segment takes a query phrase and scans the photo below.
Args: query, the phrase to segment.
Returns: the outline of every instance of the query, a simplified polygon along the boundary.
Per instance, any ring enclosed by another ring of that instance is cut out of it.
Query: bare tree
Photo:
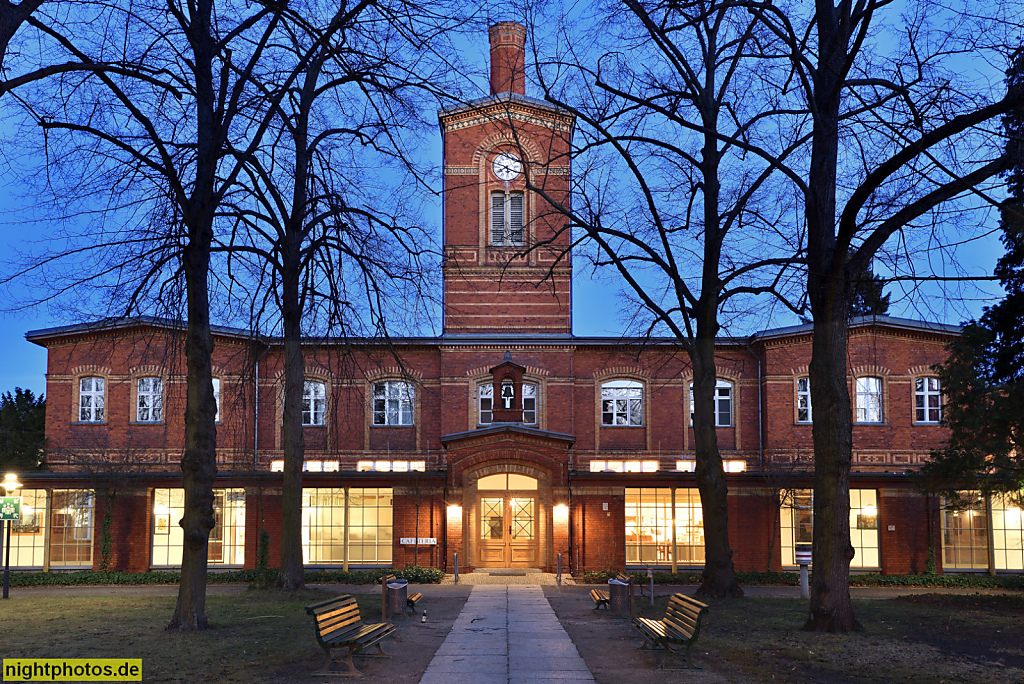
[[[284,28],[289,46],[280,78],[261,85],[269,102],[273,101],[280,127],[246,162],[242,186],[223,209],[235,226],[219,248],[230,254],[231,279],[250,295],[256,328],[269,325],[282,331],[284,345],[283,480],[281,563],[277,586],[293,590],[303,586],[301,519],[302,474],[304,461],[303,414],[304,367],[303,336],[388,336],[387,314],[414,307],[423,300],[424,259],[430,252],[427,235],[415,224],[412,192],[423,188],[409,148],[422,124],[423,96],[436,87],[437,65],[428,57],[457,25],[455,18],[443,19],[399,1],[393,5],[366,1],[342,7],[321,32],[311,32],[309,24],[290,23]]]
[[[954,58],[979,59],[1013,51],[1004,38],[1019,29],[1020,7],[1014,12],[1010,3],[989,3],[982,7],[948,8],[925,2],[910,3],[902,10],[889,0],[817,0],[813,6],[749,3],[748,10],[788,46],[795,74],[788,88],[801,99],[813,125],[809,161],[796,184],[803,198],[807,237],[807,287],[814,326],[810,379],[814,415],[813,438],[815,447],[813,585],[807,630],[843,632],[862,629],[853,612],[848,588],[849,566],[854,554],[849,527],[849,483],[852,459],[852,409],[847,378],[848,323],[855,281],[870,268],[872,258],[890,246],[911,253],[920,235],[945,242],[965,239],[943,233],[941,223],[953,218],[935,213],[944,203],[957,200],[959,213],[971,206],[963,200],[970,195],[988,200],[982,184],[1005,167],[986,127],[989,121],[1021,103],[1020,94],[993,101],[991,83],[965,83],[963,67]]]
[[[60,186],[69,194],[59,196],[62,203],[87,188],[101,189],[110,202],[97,211],[123,219],[130,208],[145,218],[153,230],[148,236],[129,236],[117,244],[122,249],[135,244],[147,257],[131,261],[140,271],[107,263],[125,311],[135,310],[156,287],[159,296],[184,295],[186,316],[185,339],[187,390],[185,417],[186,437],[181,465],[185,490],[184,545],[177,607],[168,629],[204,629],[208,537],[214,525],[212,488],[216,472],[216,407],[211,379],[210,272],[215,216],[226,191],[233,187],[245,155],[256,146],[273,119],[271,114],[253,123],[248,87],[256,65],[270,46],[281,17],[277,9],[200,1],[110,8],[92,33],[76,36],[76,44],[60,31],[61,21],[38,14],[27,18],[44,46],[37,51],[41,62],[29,77],[4,85],[23,105],[26,117],[43,131],[47,164],[41,173],[50,187]],[[105,245],[75,244],[69,253],[76,261]],[[43,68],[59,61],[62,53],[72,60],[57,70]],[[114,59],[93,57],[119,51]],[[237,116],[245,109],[248,119]]]
[[[692,371],[692,405],[697,481],[703,510],[706,560],[698,595],[743,596],[734,572],[728,529],[727,489],[718,439],[716,341],[725,320],[746,317],[753,302],[767,297],[798,309],[796,266],[800,257],[800,236],[792,234],[784,218],[792,203],[780,195],[779,169],[805,142],[800,131],[777,133],[784,117],[774,81],[786,78],[771,61],[781,46],[748,12],[732,3],[711,1],[671,2],[627,0],[623,7],[612,8],[596,33],[611,36],[615,45],[592,54],[583,48],[552,59],[537,58],[545,99],[575,114],[580,123],[575,150],[578,164],[572,206],[548,198],[580,234],[577,245],[589,246],[594,265],[615,270],[649,314],[647,333],[667,329],[688,354]],[[563,31],[566,46],[582,45],[570,24]]]

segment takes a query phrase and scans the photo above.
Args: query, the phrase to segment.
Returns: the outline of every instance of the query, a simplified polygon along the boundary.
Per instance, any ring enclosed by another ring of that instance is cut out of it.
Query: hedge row
[[[1024,576],[1016,575],[1001,576],[927,573],[912,575],[885,575],[871,573],[867,574],[851,574],[849,586],[866,587],[942,587],[1024,589]],[[749,586],[780,585],[797,586],[799,582],[799,572],[736,572],[740,584]],[[656,584],[699,584],[701,576],[699,572],[654,572],[653,577]],[[584,573],[583,581],[589,583],[606,583],[608,579],[616,576],[619,572],[612,570]],[[635,583],[646,583],[650,581],[645,571],[628,573]]]
[[[125,572],[110,572],[80,571],[76,572],[40,572],[12,573],[10,579],[12,586],[128,585],[156,585],[177,584],[180,580],[180,573],[168,571],[154,571],[137,573]],[[399,570],[381,569],[358,571],[306,571],[305,578],[306,584],[368,584],[380,582],[382,575],[388,573],[415,583],[439,583],[445,574],[439,569],[411,566]],[[276,570],[265,571],[257,570],[233,570],[209,573],[207,581],[211,584],[230,583],[247,583],[264,584],[276,577]]]

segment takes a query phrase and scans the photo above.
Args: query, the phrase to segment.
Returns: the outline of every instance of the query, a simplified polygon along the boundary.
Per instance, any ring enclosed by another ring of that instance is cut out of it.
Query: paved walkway
[[[479,585],[474,587],[451,631],[433,658],[419,684],[541,684],[595,682],[593,677],[570,638],[560,624],[539,586],[506,585]]]

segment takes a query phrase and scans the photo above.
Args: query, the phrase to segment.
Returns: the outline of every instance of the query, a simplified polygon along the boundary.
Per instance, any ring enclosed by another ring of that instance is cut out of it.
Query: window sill
[[[78,426],[104,426],[108,424],[107,421],[72,421],[71,424]]]
[[[915,421],[913,424],[915,425],[941,427],[942,423],[938,421]]]
[[[371,424],[370,428],[376,428],[378,429],[383,428],[414,428],[416,424],[389,425],[391,424]]]
[[[129,423],[129,425],[150,426],[160,426],[166,424],[162,421],[133,421]]]
[[[795,425],[809,426],[813,425],[813,421],[795,421],[794,424]]]
[[[644,428],[646,425],[625,425],[605,424],[601,423],[601,428]]]
[[[304,428],[325,428],[327,424],[302,424],[303,429]]]
[[[853,425],[856,426],[885,426],[890,425],[884,421],[878,422],[854,422]]]

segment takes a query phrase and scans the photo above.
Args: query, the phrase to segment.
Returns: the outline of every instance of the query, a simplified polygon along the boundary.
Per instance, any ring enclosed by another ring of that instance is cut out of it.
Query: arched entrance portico
[[[491,463],[463,474],[463,504],[466,515],[466,543],[470,564],[475,567],[508,568],[540,568],[549,565],[551,538],[551,475],[539,468],[518,463]]]

